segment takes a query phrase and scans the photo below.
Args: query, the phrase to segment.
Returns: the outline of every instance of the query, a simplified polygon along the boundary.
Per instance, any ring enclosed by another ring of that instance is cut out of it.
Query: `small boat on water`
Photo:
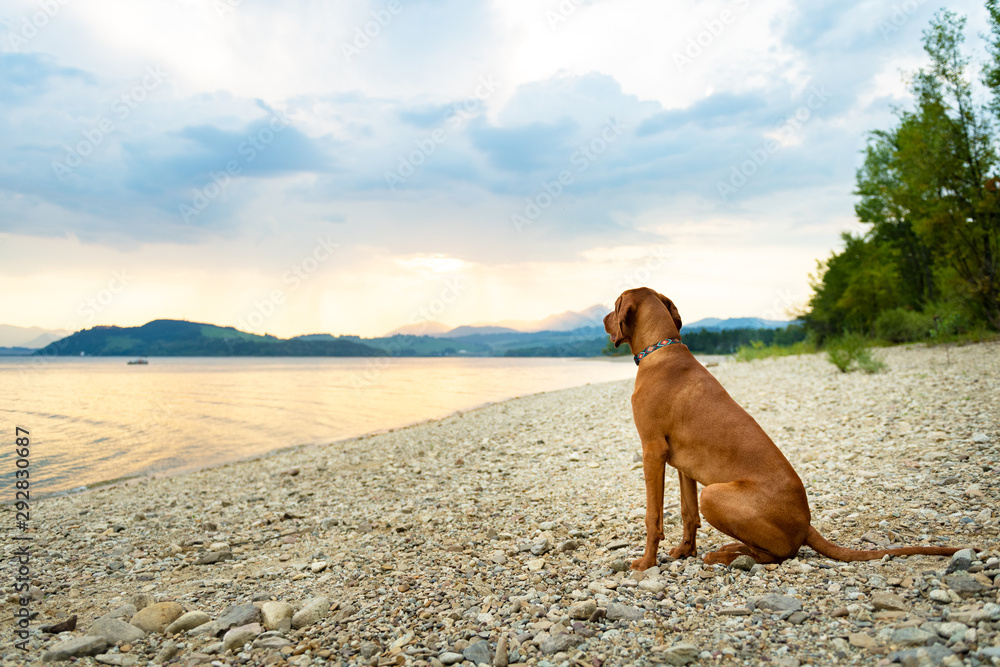
[[[148,365],[149,361],[145,358],[140,357],[135,359],[130,360],[126,363],[129,365]]]

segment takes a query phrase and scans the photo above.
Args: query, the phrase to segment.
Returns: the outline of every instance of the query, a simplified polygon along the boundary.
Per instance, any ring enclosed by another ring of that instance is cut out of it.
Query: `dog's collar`
[[[634,360],[637,366],[644,357],[653,352],[663,347],[670,346],[668,345],[681,343],[681,339],[667,339],[654,344],[646,348],[636,355],[634,356]]]

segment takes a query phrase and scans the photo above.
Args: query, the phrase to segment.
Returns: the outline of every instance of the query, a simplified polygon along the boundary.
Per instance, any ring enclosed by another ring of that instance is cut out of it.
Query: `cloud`
[[[579,128],[573,120],[568,118],[561,118],[549,123],[535,122],[515,127],[503,128],[480,125],[472,128],[470,132],[473,145],[478,150],[487,155],[493,165],[502,170],[516,172],[536,172],[543,169],[554,169],[558,163],[559,156],[568,154],[571,149],[570,139],[577,134]]]
[[[0,53],[0,106],[13,109],[23,107],[39,100],[59,87],[65,88],[78,84],[94,85],[96,77],[80,69],[58,65],[54,58],[42,54]]]
[[[111,253],[152,253],[166,244],[180,244],[226,273],[227,290],[281,246],[289,262],[320,234],[334,230],[341,246],[372,263],[356,269],[390,293],[403,290],[421,266],[400,264],[391,258],[447,258],[475,268],[483,293],[530,301],[536,315],[548,307],[529,283],[567,281],[552,292],[568,299],[593,259],[604,249],[675,243],[702,260],[729,237],[742,239],[724,255],[732,264],[741,248],[797,266],[826,253],[852,218],[853,182],[866,132],[892,122],[891,105],[907,101],[897,73],[921,63],[920,35],[934,7],[925,3],[886,4],[872,0],[756,3],[709,0],[672,5],[650,0],[583,2],[554,25],[546,17],[560,3],[404,0],[387,16],[388,0],[349,4],[308,0],[287,4],[243,2],[221,18],[204,2],[125,3],[120,0],[93,0],[85,10],[69,3],[18,53],[0,51],[0,109],[7,132],[0,136],[0,232],[43,240],[70,238]],[[970,13],[970,47],[978,50],[983,11],[980,0],[958,0],[953,8]],[[10,31],[36,8],[30,1],[0,0]],[[39,250],[38,272],[66,262],[88,266],[88,252],[47,256]],[[485,283],[515,276],[525,284],[492,291]],[[521,317],[519,313],[473,313],[475,320]],[[342,271],[331,285],[364,288]],[[699,279],[684,262],[678,264],[693,290]],[[322,301],[319,288],[297,314]],[[620,275],[625,259],[600,277]],[[392,272],[391,281],[371,278],[380,271]],[[601,300],[581,297],[580,308]],[[749,272],[755,259],[738,264]]]

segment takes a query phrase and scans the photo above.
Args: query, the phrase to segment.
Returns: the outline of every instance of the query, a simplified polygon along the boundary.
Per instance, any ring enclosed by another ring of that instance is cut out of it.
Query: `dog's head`
[[[676,328],[678,335],[682,325],[682,320],[676,307],[670,299],[650,288],[643,287],[624,291],[616,301],[614,311],[605,316],[604,321],[605,329],[617,349],[622,342],[627,342],[631,345],[631,338],[634,332],[636,314],[639,309],[650,303],[654,304],[654,308],[665,308]]]

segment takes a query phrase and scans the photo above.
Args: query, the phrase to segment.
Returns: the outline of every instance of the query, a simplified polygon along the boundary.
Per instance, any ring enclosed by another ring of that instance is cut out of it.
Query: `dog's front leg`
[[[700,525],[700,520],[696,481],[678,470],[681,505],[681,512],[683,524],[683,534],[682,543],[670,551],[671,556],[678,559],[696,556],[696,533]]]
[[[664,477],[666,461],[666,451],[660,451],[656,448],[644,446],[643,459],[643,467],[646,491],[646,509],[645,516],[646,538],[645,552],[642,558],[636,560],[631,564],[631,568],[637,570],[645,570],[656,565],[658,546],[663,537],[663,511]]]

